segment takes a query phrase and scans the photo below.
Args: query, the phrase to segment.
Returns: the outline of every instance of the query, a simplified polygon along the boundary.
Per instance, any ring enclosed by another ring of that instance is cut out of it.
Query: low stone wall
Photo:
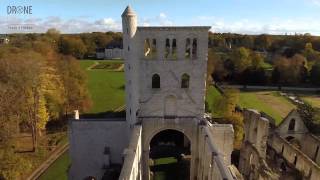
[[[120,180],[134,180],[141,179],[142,169],[141,170],[142,152],[142,142],[141,144],[142,139],[141,132],[142,134],[142,129],[141,125],[136,125],[133,130],[130,141],[129,146],[125,151],[125,157],[124,162],[119,179]]]
[[[318,180],[320,177],[320,167],[301,151],[292,145],[287,141],[283,138],[281,137],[277,134],[273,134],[268,140],[268,145],[285,159],[289,164],[302,173],[303,176],[310,179],[311,180]]]
[[[199,179],[206,179],[210,180],[219,179],[230,180],[237,179],[237,177],[233,176],[229,168],[230,163],[228,159],[229,157],[225,157],[225,153],[221,153],[218,149],[216,145],[216,140],[213,136],[209,127],[206,125],[207,126],[201,127],[200,126],[199,142],[198,140],[199,150],[198,173],[197,172],[198,178]]]
[[[309,133],[304,136],[302,141],[300,141],[301,145],[301,151],[305,153],[309,158],[313,159],[313,161],[319,165],[320,165],[320,139],[317,137]]]
[[[71,159],[72,164],[69,173],[69,180],[76,180],[83,179],[90,176],[94,177],[97,179],[101,179],[105,171],[110,165],[115,164],[122,164],[122,155],[123,151],[128,145],[127,125],[125,121],[119,121],[119,119],[108,119],[102,120],[88,119],[90,120],[84,119],[86,120],[71,120],[69,124],[69,146],[70,144],[69,152]]]

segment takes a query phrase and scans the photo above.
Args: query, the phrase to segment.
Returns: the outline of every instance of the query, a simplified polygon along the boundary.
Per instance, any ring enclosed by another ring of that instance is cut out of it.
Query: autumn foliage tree
[[[218,117],[222,117],[222,118],[219,123],[228,123],[233,125],[234,129],[234,137],[235,135],[234,144],[236,149],[240,148],[243,136],[243,117],[241,113],[236,111],[236,107],[239,102],[239,90],[233,89],[226,89],[223,95],[219,97],[216,101],[213,102],[212,111],[211,113],[217,115]]]

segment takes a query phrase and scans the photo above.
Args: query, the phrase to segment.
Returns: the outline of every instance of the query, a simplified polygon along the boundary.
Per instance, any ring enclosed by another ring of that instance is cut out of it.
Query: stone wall
[[[269,123],[267,119],[261,116],[261,114],[255,110],[250,109],[246,109],[243,111],[244,121],[244,125],[245,137],[243,141],[246,142],[246,141],[252,144],[257,150],[262,158],[266,158],[266,153],[267,145],[266,147],[269,131]]]
[[[316,163],[319,165],[320,165],[320,142],[319,138],[311,134],[306,134],[303,139],[304,140],[300,141],[301,145],[301,151],[303,152]]]
[[[316,180],[320,178],[320,167],[301,151],[277,134],[273,134],[269,139],[268,141],[268,145],[279,154],[293,167],[302,173],[302,174],[305,178],[309,178],[311,180]]]
[[[239,170],[243,175],[247,179],[253,180],[258,179],[262,180],[265,179],[278,179],[273,173],[267,164],[266,160],[267,140],[269,132],[269,123],[267,119],[261,116],[261,114],[255,110],[244,109],[243,113],[244,117],[244,126],[245,136],[240,152],[239,166]]]
[[[248,142],[244,142],[242,146],[241,151],[239,162],[239,170],[245,178],[245,179],[254,180],[258,179],[261,180],[273,180],[278,179],[278,176],[273,173],[266,162],[266,159],[260,155],[256,148],[250,143]]]
[[[231,173],[230,166],[230,160],[231,154],[227,154],[233,149],[233,139],[231,140],[227,137],[225,137],[229,140],[224,141],[223,136],[233,137],[233,130],[232,126],[226,125],[219,125],[215,128],[214,125],[210,125],[201,126],[199,130],[198,147],[199,147],[198,158],[196,162],[198,166],[197,173],[197,177],[194,179],[206,180],[226,179],[225,180],[239,179]],[[220,133],[214,134],[212,133],[214,129],[220,129],[224,129],[224,133]],[[224,148],[217,145],[225,142],[225,149],[227,151],[223,151]],[[214,135],[219,135],[217,136]]]
[[[133,130],[131,136],[129,147],[125,150],[125,156],[124,161],[119,179],[120,180],[138,180],[142,179],[142,165],[141,167],[142,159],[142,126],[140,125],[136,125]]]
[[[128,136],[126,133],[127,125],[125,121],[117,119],[96,120],[92,119],[86,120],[71,120],[69,126],[69,141],[70,147],[69,152],[71,159],[72,164],[69,173],[69,179],[74,180],[80,180],[86,177],[91,176],[95,177],[100,180],[103,175],[104,168],[108,167],[111,163],[122,164],[123,154],[122,156],[123,150],[128,146]]]

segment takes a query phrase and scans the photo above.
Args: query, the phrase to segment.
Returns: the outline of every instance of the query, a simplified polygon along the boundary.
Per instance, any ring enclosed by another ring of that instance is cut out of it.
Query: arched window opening
[[[193,39],[192,48],[192,58],[195,59],[197,58],[197,39],[195,38]]]
[[[295,119],[291,119],[291,121],[290,121],[288,130],[290,131],[294,131],[295,129]]]
[[[181,78],[181,88],[189,88],[189,86],[190,76],[187,74],[183,74]]]
[[[144,56],[146,57],[150,57],[151,55],[151,45],[149,39],[147,38],[144,42]]]
[[[152,58],[155,58],[157,55],[157,44],[156,39],[153,39],[152,42]]]
[[[172,59],[177,59],[177,48],[176,39],[173,39],[172,42]]]
[[[166,40],[165,47],[165,58],[169,58],[170,52],[170,39],[167,38]]]
[[[185,54],[185,58],[189,59],[191,55],[191,46],[190,48],[191,43],[190,38],[187,38],[186,41]]]
[[[156,89],[159,88],[160,88],[160,76],[158,74],[154,74],[152,77],[152,88]]]

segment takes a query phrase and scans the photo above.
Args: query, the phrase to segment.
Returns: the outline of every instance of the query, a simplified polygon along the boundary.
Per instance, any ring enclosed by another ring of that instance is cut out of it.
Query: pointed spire
[[[131,5],[128,5],[122,14],[122,16],[131,16],[129,15],[133,16],[131,15],[136,15],[136,14],[130,6]]]

